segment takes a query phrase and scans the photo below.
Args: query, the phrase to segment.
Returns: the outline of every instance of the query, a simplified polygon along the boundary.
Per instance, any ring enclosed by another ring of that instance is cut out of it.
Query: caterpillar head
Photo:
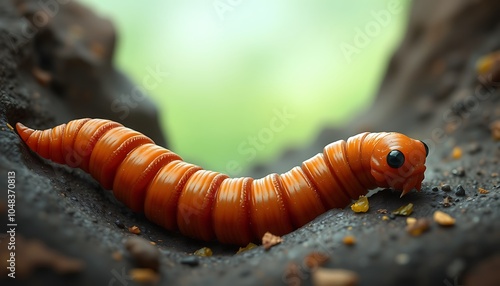
[[[386,186],[402,191],[401,196],[405,195],[414,188],[420,191],[422,182],[424,178],[426,156],[428,155],[429,150],[427,145],[422,141],[413,139],[399,133],[389,133],[380,140],[379,140],[374,147],[371,160],[371,173],[379,186]]]

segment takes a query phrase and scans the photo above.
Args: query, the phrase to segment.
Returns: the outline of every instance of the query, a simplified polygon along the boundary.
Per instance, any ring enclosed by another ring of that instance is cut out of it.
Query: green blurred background
[[[163,128],[167,134],[171,149],[188,161],[201,165],[205,168],[236,175],[244,174],[246,168],[253,164],[276,158],[284,148],[308,144],[324,126],[340,125],[370,104],[381,80],[390,56],[402,38],[407,19],[410,2],[405,0],[321,1],[259,1],[241,0],[179,1],[151,0],[147,1],[91,0],[80,0],[114,23],[118,32],[118,45],[115,64],[146,90],[159,108]],[[143,81],[150,69],[168,73],[155,87],[148,90]],[[285,110],[294,116],[284,123],[280,121],[275,110]]]

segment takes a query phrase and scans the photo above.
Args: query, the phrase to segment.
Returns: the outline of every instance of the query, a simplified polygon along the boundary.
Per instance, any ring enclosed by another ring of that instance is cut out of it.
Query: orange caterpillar
[[[182,161],[180,156],[155,144],[146,136],[112,121],[100,119],[79,119],[43,131],[31,129],[17,122],[16,128],[21,137],[32,150],[44,158],[73,167],[78,167],[91,174],[104,188],[113,190],[115,197],[136,212],[144,212],[148,219],[172,231],[178,230],[185,235],[204,240],[216,239],[224,243],[243,245],[261,238],[266,231],[279,235],[288,233],[310,221],[330,208],[343,208],[368,190],[378,187],[402,190],[402,196],[414,188],[420,190],[424,174],[428,147],[422,142],[398,133],[362,133],[352,137],[346,141],[340,140],[325,146],[324,151],[281,175],[272,174],[260,179],[244,178],[231,178],[221,173],[205,170],[198,166]]]

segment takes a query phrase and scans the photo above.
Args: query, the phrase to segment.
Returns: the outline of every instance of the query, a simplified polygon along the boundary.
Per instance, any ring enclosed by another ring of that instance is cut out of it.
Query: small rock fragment
[[[149,243],[149,241],[143,238],[139,237],[130,237],[125,243],[125,247],[129,252],[134,259],[138,266],[142,268],[149,268],[155,271],[158,271],[160,262],[160,254],[158,249]]]
[[[180,263],[183,264],[188,265],[194,267],[199,265],[199,259],[195,256],[186,256],[180,260]]]
[[[129,232],[135,234],[139,235],[141,232],[140,228],[136,226],[133,226],[128,228]]]
[[[310,252],[304,259],[304,264],[310,269],[315,269],[319,267],[329,260],[329,256],[326,254],[319,252]]]
[[[442,226],[453,226],[455,223],[455,219],[446,213],[441,211],[435,211],[433,215],[433,218],[435,222]]]
[[[358,200],[354,203],[351,205],[351,209],[355,212],[357,213],[362,212],[367,212],[369,209],[369,205],[368,198],[365,196],[360,196]]]
[[[440,189],[436,186],[433,186],[431,190],[434,192],[438,192],[439,190]]]
[[[465,190],[462,185],[458,185],[455,190],[455,195],[458,196],[465,196],[466,194]]]
[[[429,220],[425,218],[421,218],[410,224],[406,227],[407,232],[411,235],[414,236],[418,236],[422,234],[424,232],[429,229],[430,225],[430,224]]]
[[[489,191],[483,188],[478,188],[478,193],[481,194],[488,194],[489,192]]]
[[[441,190],[445,192],[450,192],[451,190],[451,186],[448,184],[444,184],[443,186],[442,184]]]
[[[467,149],[468,153],[473,154],[480,152],[482,149],[481,145],[480,144],[476,142],[471,142],[473,143],[470,143]]]
[[[313,285],[318,286],[333,286],[331,285],[340,286],[353,286],[358,285],[359,279],[357,273],[349,270],[341,269],[336,269],[318,268],[313,274],[312,281],[313,279]]]
[[[377,213],[382,214],[387,214],[388,212],[388,210],[386,209],[379,209],[378,208]]]
[[[211,249],[207,247],[203,247],[203,248],[196,250],[193,254],[197,256],[206,257],[212,256],[213,253]]]
[[[114,251],[112,254],[112,258],[116,261],[121,261],[123,257],[122,253],[119,251]]]
[[[495,120],[497,121],[492,122],[490,126],[491,133],[493,140],[498,141],[500,141],[500,120]]]
[[[282,277],[286,277],[286,281],[285,281],[288,285],[299,284],[301,283],[292,283],[295,282],[297,278],[301,277],[302,274],[303,276],[303,271],[301,267],[295,262],[291,261],[287,265],[284,270],[284,276]]]
[[[461,177],[465,176],[465,169],[463,167],[459,167],[457,168],[452,170],[451,173],[456,176]]]
[[[154,284],[158,283],[159,279],[159,277],[158,273],[148,268],[135,268],[130,270],[129,275],[132,280],[138,283],[153,284]]]
[[[121,229],[124,229],[125,227],[125,225],[118,219],[116,220],[114,221],[116,222],[114,222],[117,227]]]
[[[274,235],[269,232],[266,232],[262,238],[262,245],[263,245],[265,250],[268,250],[275,245],[276,245],[282,242],[282,238]]]
[[[406,220],[406,222],[408,226],[413,224],[416,223],[417,219],[413,217],[408,217]]]
[[[42,69],[38,67],[34,67],[32,70],[32,73],[35,78],[39,84],[40,84],[43,86],[47,86],[51,83],[52,79],[52,75],[47,71],[43,70]]]
[[[446,196],[441,203],[444,207],[448,207],[451,206],[452,200],[453,199],[449,196]]]

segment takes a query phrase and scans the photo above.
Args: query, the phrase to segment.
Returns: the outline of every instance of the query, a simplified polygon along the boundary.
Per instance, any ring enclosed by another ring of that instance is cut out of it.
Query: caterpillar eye
[[[401,167],[404,163],[405,161],[405,157],[403,153],[401,151],[397,150],[391,150],[387,156],[387,161],[388,165],[392,168],[397,168]]]
[[[428,156],[429,152],[429,148],[425,142],[421,141],[424,146],[426,153],[426,158]]]

